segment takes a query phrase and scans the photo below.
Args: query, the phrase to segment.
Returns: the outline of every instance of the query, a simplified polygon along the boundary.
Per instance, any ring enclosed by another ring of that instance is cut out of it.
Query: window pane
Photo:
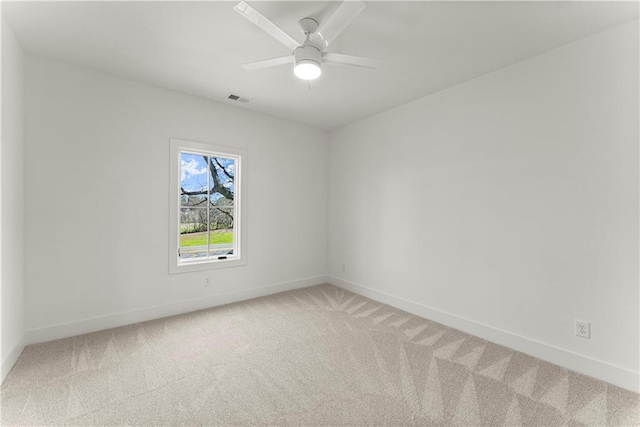
[[[208,243],[207,236],[207,227],[208,221],[207,212],[207,208],[180,208],[180,259],[187,259],[207,256],[207,247]]]
[[[181,199],[181,206],[199,206],[206,207],[206,203],[209,185],[209,171],[207,165],[207,157],[201,155],[182,152],[181,155],[181,187],[180,191]]]
[[[216,257],[233,255],[234,240],[233,219],[234,212],[233,207],[216,207],[210,209],[210,237],[209,256]]]
[[[236,162],[234,158],[220,157],[210,157],[210,168],[216,172],[210,178],[212,183],[211,187],[210,204],[210,231],[211,229],[210,241],[209,256],[214,257],[233,255],[234,241],[234,221],[235,211],[234,207],[235,191],[235,180]]]
[[[232,205],[235,197],[235,176],[236,164],[235,159],[223,157],[209,157],[211,174],[210,178],[211,186],[211,191],[210,200],[211,204],[216,206],[221,205]]]

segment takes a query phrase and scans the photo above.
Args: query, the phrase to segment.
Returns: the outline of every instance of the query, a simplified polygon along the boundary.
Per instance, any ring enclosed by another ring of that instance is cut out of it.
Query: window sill
[[[176,274],[193,272],[210,270],[224,268],[245,266],[247,263],[245,259],[231,258],[232,259],[218,260],[211,260],[195,261],[179,263],[173,263],[169,269],[169,274]]]

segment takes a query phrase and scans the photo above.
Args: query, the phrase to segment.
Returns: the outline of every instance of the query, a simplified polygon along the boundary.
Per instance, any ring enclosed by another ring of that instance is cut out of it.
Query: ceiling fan
[[[263,60],[242,65],[246,70],[254,70],[291,63],[294,63],[294,74],[299,78],[305,80],[313,80],[321,76],[321,63],[333,63],[368,68],[377,68],[379,61],[374,59],[324,51],[329,45],[362,11],[366,7],[361,0],[343,1],[336,10],[326,21],[319,23],[315,20],[307,17],[300,20],[298,24],[305,36],[305,41],[301,44],[244,1],[235,5],[234,10],[293,51],[291,55]]]

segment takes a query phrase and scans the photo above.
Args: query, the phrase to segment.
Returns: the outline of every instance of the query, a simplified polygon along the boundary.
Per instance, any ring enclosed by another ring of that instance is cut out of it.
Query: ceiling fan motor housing
[[[295,49],[293,53],[295,65],[306,63],[315,63],[319,68],[321,63],[322,57],[321,51],[316,47],[312,45],[307,44],[299,47]]]
[[[321,67],[322,53],[317,47],[307,44],[306,44],[295,49],[293,53],[294,61],[294,74],[299,78],[303,80],[314,80],[320,76],[321,72]]]

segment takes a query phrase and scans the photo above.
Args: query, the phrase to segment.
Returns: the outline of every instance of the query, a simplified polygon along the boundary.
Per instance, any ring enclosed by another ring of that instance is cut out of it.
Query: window
[[[242,199],[244,195],[244,177],[242,172],[246,165],[246,152],[243,150],[181,140],[171,139],[171,176],[170,191],[171,195],[170,232],[170,273],[194,271],[220,267],[226,267],[246,264],[243,223],[244,215]]]

